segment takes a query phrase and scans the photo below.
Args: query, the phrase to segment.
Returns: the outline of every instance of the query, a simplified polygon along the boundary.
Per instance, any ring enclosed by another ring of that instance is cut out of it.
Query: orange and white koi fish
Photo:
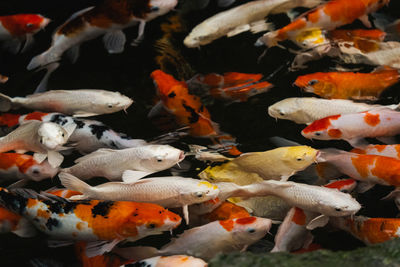
[[[272,84],[266,81],[261,81],[264,75],[258,74],[250,74],[233,72],[229,72],[222,75],[214,73],[203,75],[197,75],[190,79],[187,83],[190,91],[200,91],[200,95],[209,95],[216,99],[232,102],[246,102],[251,97],[269,91],[273,86]]]
[[[34,226],[25,218],[13,212],[12,212],[5,208],[0,206],[0,234],[3,234],[11,232],[21,237],[30,237],[35,236],[37,232]]]
[[[167,74],[160,70],[157,70],[152,72],[151,76],[156,85],[158,94],[161,100],[149,114],[150,117],[156,113],[163,107],[175,117],[177,124],[183,127],[188,126],[190,127],[189,131],[190,135],[197,137],[203,137],[212,138],[216,140],[215,142],[227,147],[230,154],[234,155],[238,155],[241,153],[233,144],[235,140],[230,135],[222,134],[219,130],[218,124],[211,120],[211,115],[198,96],[190,94],[186,82],[175,80],[173,76]]]
[[[7,113],[0,114],[0,126],[14,127],[31,120],[37,120],[45,122],[52,122],[64,127],[65,125],[75,123],[77,126],[68,140],[70,143],[74,144],[74,149],[78,150],[81,154],[87,154],[95,151],[101,148],[124,149],[124,148],[144,146],[148,144],[144,139],[132,139],[124,134],[115,132],[111,128],[99,121],[74,118],[73,117],[64,115],[60,113],[51,113],[33,112],[24,115]]]
[[[321,140],[345,140],[354,147],[364,147],[369,144],[363,139],[367,137],[376,138],[385,143],[392,143],[395,141],[390,138],[400,133],[400,124],[396,122],[400,121],[400,112],[388,109],[377,109],[372,111],[331,116],[315,121],[300,132],[305,138]]]
[[[140,247],[118,248],[113,251],[125,258],[137,260],[156,256],[179,255],[188,255],[200,258],[204,260],[209,260],[219,252],[224,253],[241,250],[263,238],[267,234],[273,222],[269,219],[254,217],[246,217],[229,220],[216,221],[197,227],[187,230],[177,238],[159,250],[152,247]]]
[[[33,35],[48,25],[50,19],[44,17],[38,14],[14,14],[16,15],[0,16],[0,42],[3,42],[3,47],[4,47],[14,53],[20,52],[22,44],[24,44],[22,51],[25,51],[33,42]]]
[[[358,239],[369,245],[375,244],[382,243],[386,241],[400,237],[400,219],[396,218],[370,218],[362,216],[356,216],[353,218],[332,218],[332,225],[347,232],[348,232]]]
[[[318,216],[318,213],[303,210],[294,206],[288,213],[283,222],[280,226],[277,233],[275,237],[275,245],[271,252],[276,252],[285,251],[289,252],[297,250],[301,248],[307,247],[312,242],[313,238],[312,234],[310,232],[306,227],[310,222]],[[345,179],[343,180],[339,180],[325,185],[325,187],[334,189],[335,188],[342,192],[350,192],[356,188],[357,182],[352,179]]]
[[[207,224],[208,223],[214,221],[221,220],[225,220],[238,218],[249,217],[251,216],[248,211],[244,208],[230,202],[226,201],[224,201],[223,203],[216,208],[211,211],[211,212],[198,216],[197,225]]]
[[[396,144],[397,145],[369,145],[363,148],[355,148],[350,151],[351,152],[359,154],[376,155],[390,157],[392,157],[400,160],[400,145]]]
[[[135,266],[158,267],[168,267],[172,266],[177,267],[206,267],[208,266],[206,262],[201,259],[190,256],[182,255],[175,255],[171,256],[160,256],[154,257],[140,261],[135,263]],[[125,265],[126,267],[130,265]]]
[[[286,26],[278,30],[272,32],[268,32],[258,39],[257,45],[265,45],[268,47],[276,46],[280,42],[288,39],[293,40],[301,33],[310,29],[315,29],[315,28],[327,31],[333,30],[341,26],[351,23],[357,19],[360,19],[367,27],[371,27],[371,24],[368,19],[368,14],[375,11],[388,4],[390,0],[355,0],[350,2],[346,0],[332,0],[327,3],[320,6],[310,11],[305,13]]]
[[[87,256],[92,257],[111,250],[115,245],[124,240],[129,240],[134,241],[149,235],[159,234],[164,231],[169,231],[177,227],[181,223],[181,218],[177,215],[155,204],[115,201],[101,201],[97,200],[87,201],[71,201],[48,194],[44,197],[42,197],[32,190],[21,189],[10,191],[1,187],[0,192],[0,203],[8,209],[21,215],[28,220],[40,231],[48,235],[50,239],[59,240],[102,241],[106,241],[104,245],[93,249],[93,251],[87,250]]]
[[[377,100],[382,92],[389,87],[397,83],[400,76],[398,70],[387,67],[385,68],[380,68],[370,73],[338,72],[327,72],[329,73],[320,72],[299,76],[294,83],[297,86],[307,92],[316,94],[324,98],[331,99],[362,99]]]
[[[60,188],[53,188],[51,189],[45,191],[45,192],[59,197],[68,199],[69,198],[76,195],[80,195],[82,194],[81,192]]]
[[[75,13],[62,25],[58,28],[53,36],[51,47],[46,51],[32,59],[27,68],[29,70],[48,65],[53,63],[44,79],[35,92],[44,91],[49,74],[58,67],[58,62],[63,54],[69,49],[73,63],[79,56],[79,45],[84,42],[98,37],[104,35],[103,39],[105,47],[109,53],[119,53],[123,52],[126,40],[125,34],[121,31],[125,28],[135,25],[139,23],[138,37],[131,44],[136,45],[143,39],[145,26],[147,22],[167,13],[176,6],[178,0],[126,0],[120,1],[106,0],[100,5],[93,7],[89,7]]]

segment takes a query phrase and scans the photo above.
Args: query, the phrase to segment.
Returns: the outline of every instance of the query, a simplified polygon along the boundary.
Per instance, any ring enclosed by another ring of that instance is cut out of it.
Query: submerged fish
[[[308,92],[316,94],[324,98],[333,99],[364,99],[377,100],[384,90],[398,82],[400,76],[398,70],[387,67],[385,68],[380,68],[371,73],[338,72],[330,72],[326,73],[320,72],[299,76],[294,83],[297,86]]]
[[[385,106],[377,105],[371,105],[363,103],[359,103],[348,100],[336,99],[332,99],[328,100],[314,97],[303,97],[299,98],[286,98],[268,107],[268,114],[273,118],[290,120],[300,124],[310,124],[315,121],[330,116],[341,114],[355,113],[360,112],[383,108],[396,109],[400,106],[398,104]]]
[[[283,13],[288,11],[293,8],[300,7],[312,8],[322,2],[318,0],[303,0],[299,1],[283,0],[261,0],[259,1],[252,1],[219,13],[207,19],[195,27],[184,40],[185,46],[192,48],[211,43],[211,42],[224,36],[231,37],[250,30],[252,33],[256,33],[272,29],[271,25],[265,22],[265,17],[271,14]]]
[[[112,113],[127,109],[134,101],[118,92],[113,92],[104,90],[84,89],[80,89],[78,90],[53,90],[46,92],[37,94],[29,95],[25,97],[17,97],[11,98],[0,93],[0,111],[5,112],[11,109],[24,108],[47,112],[59,112],[68,115],[72,115],[78,117],[85,117]]]
[[[33,35],[39,31],[47,26],[50,21],[50,19],[44,17],[38,14],[14,14],[16,15],[0,16],[0,42],[2,42],[2,46],[11,52],[16,53],[20,51],[23,43],[22,51],[25,51],[33,42]]]
[[[173,240],[159,250],[152,247],[140,247],[118,248],[113,251],[125,258],[136,259],[146,258],[161,255],[177,255],[181,254],[188,255],[200,258],[204,260],[209,260],[215,255],[220,252],[225,253],[241,250],[263,238],[269,230],[272,224],[271,220],[263,218],[251,217],[247,217],[230,220],[216,221],[197,227],[187,230],[177,238]]]
[[[84,180],[94,177],[103,177],[112,180],[121,181],[125,171],[129,170],[129,176],[139,178],[150,174],[170,168],[184,159],[184,152],[169,145],[148,145],[146,146],[118,150],[106,149],[101,149],[79,158],[75,162],[76,164],[71,167],[63,169],[63,172],[70,173]]]
[[[178,267],[206,267],[208,266],[206,262],[201,259],[190,256],[182,255],[175,255],[171,256],[159,256],[146,259],[135,263],[134,265],[140,266],[153,267],[167,267],[171,266]],[[130,265],[126,265],[124,266],[128,266]]]
[[[0,191],[0,201],[5,207],[29,220],[38,230],[48,235],[51,239],[60,240],[78,240],[96,243],[92,250],[88,249],[86,253],[89,257],[99,255],[111,250],[115,245],[124,240],[134,241],[149,235],[159,234],[164,231],[169,231],[175,228],[180,224],[181,220],[179,216],[155,204],[117,201],[101,201],[97,200],[87,201],[69,201],[65,199],[54,196],[48,195],[44,198],[31,190],[23,189],[10,191],[2,188]],[[97,241],[107,241],[105,242],[95,242]]]

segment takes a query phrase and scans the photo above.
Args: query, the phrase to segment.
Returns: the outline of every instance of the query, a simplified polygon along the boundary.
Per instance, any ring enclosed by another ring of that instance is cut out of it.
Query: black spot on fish
[[[109,127],[102,125],[96,125],[92,124],[94,125],[89,125],[90,130],[91,128],[91,133],[97,137],[97,139],[101,139],[101,136],[102,138],[104,132],[110,129],[109,128]]]
[[[85,123],[84,122],[80,120],[75,119],[73,120],[76,125],[77,125],[77,129],[80,129],[84,127]]]
[[[191,123],[195,123],[199,120],[199,116],[196,112],[192,107],[188,106],[184,103],[182,103],[182,104],[186,111],[190,112],[191,114],[191,116],[189,118],[189,122]]]
[[[55,116],[54,114],[50,121],[51,122],[55,123],[59,125],[63,126],[68,123],[68,120],[65,115],[60,114],[56,114]]]
[[[200,109],[198,110],[201,112],[205,111],[204,110],[204,105],[201,105]]]
[[[21,214],[25,211],[28,200],[28,199],[20,195],[11,193],[12,192],[7,192],[4,190],[0,190],[0,200],[1,204],[5,206],[7,208],[19,214]]]
[[[138,262],[127,264],[125,264],[125,267],[149,267],[153,266],[146,261],[140,261]]]
[[[95,217],[98,215],[107,218],[107,216],[109,213],[110,209],[114,204],[114,202],[110,201],[104,201],[100,202],[95,206],[92,209],[92,216]]]
[[[168,95],[169,98],[174,98],[176,95],[174,91],[169,94]]]
[[[51,231],[53,228],[53,227],[55,228],[59,226],[60,224],[59,220],[51,218],[49,218],[46,223],[46,227]]]

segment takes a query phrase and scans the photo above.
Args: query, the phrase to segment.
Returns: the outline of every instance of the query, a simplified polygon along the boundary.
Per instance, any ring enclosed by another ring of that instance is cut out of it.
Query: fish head
[[[192,204],[196,203],[200,203],[215,199],[218,195],[220,191],[219,191],[218,187],[206,181],[199,181],[196,186],[195,186],[189,191],[185,191],[181,193],[181,199],[182,199],[184,203],[188,203]]]
[[[309,166],[317,161],[317,157],[318,157],[320,153],[319,151],[308,146],[293,146],[289,147],[285,147],[279,148],[285,150],[285,152],[282,157],[282,160],[284,164],[294,171],[299,171],[303,170]]]
[[[142,158],[140,162],[144,172],[145,170],[153,172],[156,171],[160,171],[168,169],[180,162],[185,158],[184,152],[171,146],[167,145],[150,145],[138,148],[142,151]]]
[[[353,215],[361,209],[361,205],[349,194],[342,193],[339,197],[338,195],[334,197],[328,197],[323,201],[328,203],[321,203],[320,207],[326,207],[323,209],[331,209],[329,210],[324,210],[320,213],[326,214],[325,215],[338,217],[341,216],[348,216]]]
[[[104,91],[106,92],[102,92],[102,93],[104,97],[104,101],[101,101],[93,103],[93,104],[97,106],[97,109],[99,109],[99,114],[107,113],[114,113],[123,110],[126,112],[127,109],[132,105],[133,101],[132,99],[118,92],[112,92]]]
[[[272,220],[268,219],[256,217],[243,217],[245,218],[240,218],[232,220],[233,221],[232,238],[236,244],[245,245],[249,245],[256,242],[265,236],[269,231],[272,225]]]
[[[282,119],[298,121],[297,118],[301,116],[302,114],[302,108],[299,104],[298,98],[288,98],[271,105],[268,109],[268,114],[272,117],[278,119]]]
[[[150,8],[150,12],[147,14],[146,19],[148,21],[155,18],[159,16],[161,16],[167,13],[173,9],[174,9],[178,2],[177,0],[150,0],[149,3]]]
[[[325,140],[341,139],[343,134],[341,130],[339,128],[332,124],[332,122],[333,122],[341,117],[341,115],[332,115],[334,116],[329,116],[319,120],[317,120],[312,123],[302,130],[301,134],[306,138],[310,139]]]
[[[19,15],[9,16],[9,17],[13,19],[15,24],[16,32],[16,33],[21,34],[34,34],[41,30],[42,29],[47,26],[50,21],[50,19],[44,17],[38,14],[17,14]]]
[[[38,131],[39,142],[47,149],[50,150],[55,150],[67,142],[69,135],[67,131],[62,127],[55,123],[49,122],[43,122],[39,128]]]
[[[183,42],[186,47],[191,48],[198,48],[203,45],[206,45],[219,38],[220,37],[219,28],[219,27],[214,26],[212,20],[210,23],[206,20],[192,29],[192,31],[185,38]]]
[[[334,82],[330,77],[329,73],[325,73],[319,72],[318,73],[314,73],[301,76],[300,76],[295,80],[294,84],[299,87],[303,89],[305,92],[312,93],[322,96],[327,97],[329,97],[336,88],[336,84]]]
[[[40,181],[48,178],[52,178],[58,173],[59,169],[60,168],[55,168],[51,166],[47,160],[46,160],[39,164],[35,162],[36,163],[30,164],[29,162],[25,163],[23,167],[27,168],[25,174],[30,177],[33,181]]]

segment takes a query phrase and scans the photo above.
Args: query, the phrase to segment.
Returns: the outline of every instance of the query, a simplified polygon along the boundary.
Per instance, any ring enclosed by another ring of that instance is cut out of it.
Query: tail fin
[[[131,260],[131,259],[137,261],[143,260],[149,258],[161,255],[160,251],[153,247],[137,246],[135,247],[115,248],[112,252],[126,259]]]
[[[13,101],[10,97],[0,93],[0,110],[1,112],[5,112],[9,111],[12,107],[13,105]]]
[[[58,176],[63,186],[65,186],[67,189],[81,192],[84,194],[90,190],[91,188],[91,186],[79,179],[71,174],[64,172],[62,172],[58,174]]]

